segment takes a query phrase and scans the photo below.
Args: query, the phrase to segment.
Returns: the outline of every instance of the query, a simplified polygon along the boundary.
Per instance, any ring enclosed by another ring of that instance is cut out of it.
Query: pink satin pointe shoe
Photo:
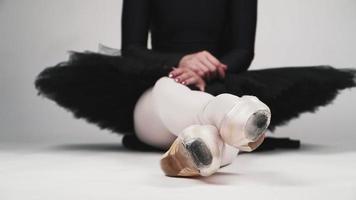
[[[198,116],[199,120],[202,124],[214,124],[219,130],[222,140],[226,143],[243,151],[252,151],[258,147],[263,142],[264,136],[271,119],[271,113],[269,107],[262,102],[255,96],[245,96],[239,97],[229,94],[222,94],[217,96],[205,106]]]
[[[216,172],[220,168],[223,146],[224,145],[215,126],[209,125],[191,125],[182,131],[182,132],[173,143],[168,151],[163,156],[160,162],[161,168],[166,176],[182,177],[209,176]]]

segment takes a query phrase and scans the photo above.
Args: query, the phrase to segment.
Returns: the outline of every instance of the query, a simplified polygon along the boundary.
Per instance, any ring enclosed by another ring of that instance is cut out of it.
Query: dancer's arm
[[[150,22],[151,18],[150,7],[150,2],[152,1],[146,0],[123,0],[122,21],[122,46],[121,48],[123,56],[128,55],[137,56],[149,62],[153,62],[158,63],[170,68],[174,66],[177,66],[180,60],[184,55],[177,53],[168,53],[151,50],[147,48],[147,44],[149,29]]]
[[[224,55],[220,58],[221,62],[228,66],[227,72],[238,73],[244,71],[248,69],[254,57],[254,52],[255,38],[257,19],[257,0],[232,0],[231,2],[229,14],[230,13],[231,40],[230,44],[232,45],[231,50]]]

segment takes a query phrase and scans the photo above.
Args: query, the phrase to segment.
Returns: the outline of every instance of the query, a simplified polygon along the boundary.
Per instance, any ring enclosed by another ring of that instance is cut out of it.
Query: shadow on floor
[[[60,151],[72,151],[91,152],[119,152],[117,151],[124,152],[132,152],[131,150],[127,149],[119,143],[93,143],[85,144],[82,143],[78,144],[69,144],[59,145],[52,147],[51,146],[51,150]]]
[[[305,143],[301,142],[300,147],[297,149],[276,149],[261,151],[252,152],[250,153],[259,154],[279,154],[284,153],[297,152],[303,154],[317,155],[332,154],[350,152],[356,152],[356,146],[354,145],[343,145],[323,144],[319,144]]]
[[[276,149],[260,151],[252,152],[241,152],[241,154],[247,154],[251,153],[256,154],[277,154],[294,152],[299,152],[302,154],[312,154],[317,155],[349,152],[356,152],[356,146],[352,145],[337,146],[317,144],[305,143],[301,143],[300,148],[296,149]],[[158,153],[162,154],[165,151],[153,151],[155,150],[147,151],[141,151],[128,149],[124,147],[121,143],[87,143],[89,144],[81,143],[77,144],[69,144],[57,145],[49,148],[54,151],[89,152],[120,152],[143,153]]]

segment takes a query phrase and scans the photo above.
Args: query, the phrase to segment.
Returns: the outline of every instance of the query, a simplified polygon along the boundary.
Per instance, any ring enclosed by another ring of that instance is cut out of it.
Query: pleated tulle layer
[[[81,118],[95,124],[104,129],[108,129],[120,134],[134,134],[133,123],[133,110],[138,99],[145,90],[153,86],[156,80],[163,76],[167,76],[170,71],[168,67],[162,67],[161,63],[150,62],[132,57],[123,57],[119,55],[107,55],[90,52],[72,52],[69,60],[47,68],[39,74],[35,81],[35,85],[41,95],[53,100],[59,105],[72,112],[76,118]],[[286,67],[257,70],[251,70],[237,74],[227,74],[225,80],[217,80],[207,83],[206,92],[215,95],[223,93],[231,93],[239,96],[246,95],[253,95],[257,97],[271,108],[272,118],[269,129],[272,130],[305,112],[314,112],[318,107],[327,105],[335,98],[340,90],[355,86],[355,71],[350,69],[338,69],[328,66],[312,66],[308,67]],[[192,85],[190,89],[197,89]]]

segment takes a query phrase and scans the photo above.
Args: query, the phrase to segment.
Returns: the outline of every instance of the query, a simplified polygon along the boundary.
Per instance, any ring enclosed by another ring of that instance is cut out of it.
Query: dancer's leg
[[[161,78],[152,89],[150,88],[144,92],[138,100],[134,110],[134,127],[138,138],[142,141],[157,148],[168,149],[169,147],[180,133],[186,128],[191,125],[197,124],[201,124],[196,117],[198,112],[200,112],[205,104],[214,97],[207,93],[190,90],[189,88],[173,81],[166,84]]]
[[[204,105],[215,96],[202,92],[190,90],[188,87],[173,81],[163,81],[167,78],[163,78],[152,88],[150,88],[141,95],[135,107],[134,114],[134,125],[136,134],[139,139],[145,143],[158,148],[164,149],[168,149],[176,138],[183,130],[191,125],[197,124],[201,124],[197,118],[197,113],[201,111]],[[224,143],[220,149],[222,152],[222,165],[230,164],[237,155],[239,150],[236,148]],[[159,102],[155,102],[153,97],[153,88],[156,94]],[[158,111],[163,109],[167,113],[163,113],[163,121]],[[163,124],[164,120],[168,125]],[[215,133],[219,136],[218,132]]]
[[[179,135],[181,131],[191,124],[208,124],[213,125],[218,129],[221,136],[225,143],[238,148],[242,150],[249,151],[253,150],[257,143],[262,142],[259,140],[266,129],[270,121],[270,112],[269,108],[255,97],[251,96],[244,96],[240,97],[225,93],[215,97],[207,93],[199,91],[195,91],[184,85],[175,82],[174,80],[167,77],[162,77],[155,84],[152,91],[152,96],[158,115],[165,126],[172,134]]]
[[[157,81],[155,85],[144,92],[139,99],[134,110],[134,123],[135,131],[139,139],[144,142],[155,147],[166,149],[172,144],[174,139],[187,127],[194,124],[201,124],[197,118],[198,114],[209,101],[215,97],[207,93],[192,90],[188,87],[174,81],[174,80],[167,77],[163,77]]]
[[[163,123],[167,128],[170,132],[177,136],[187,127],[193,124],[202,124],[199,119],[199,113],[201,113],[207,103],[213,99],[215,99],[213,95],[200,91],[192,90],[188,87],[182,84],[178,83],[172,79],[167,77],[163,77],[156,82],[153,89],[152,93],[157,112]]]
[[[154,147],[166,150],[168,149],[176,138],[176,136],[171,133],[163,123],[161,119],[158,114],[156,106],[158,106],[154,102],[152,88],[150,88],[144,92],[138,100],[135,106],[134,113],[134,126],[135,132],[138,138],[143,142]]]
[[[153,101],[157,110],[158,116],[161,120],[163,125],[172,133],[178,136],[178,137],[163,157],[161,161],[161,166],[166,175],[173,176],[208,176],[216,172],[222,166],[230,165],[236,157],[239,151],[236,147],[247,151],[251,151],[261,144],[264,138],[262,134],[267,127],[270,119],[269,109],[255,97],[245,96],[241,98],[230,94],[222,94],[215,97],[207,93],[199,91],[194,91],[183,85],[175,82],[173,79],[163,77],[156,82],[152,91]],[[235,145],[233,147],[227,144]]]
[[[236,96],[228,94],[221,94],[216,97],[204,92],[190,90],[187,86],[177,83],[172,79],[164,77],[157,81],[153,88],[149,89],[142,95],[137,104],[135,110],[135,127],[138,137],[144,142],[154,146],[160,145],[161,148],[165,148],[171,144],[175,137],[172,135],[179,136],[188,127],[193,124],[212,125],[216,127],[216,131],[210,131],[211,136],[215,134],[223,137],[227,143],[243,149],[246,144],[252,143],[253,145],[248,146],[247,150],[255,149],[262,141],[261,131],[264,131],[269,122],[268,108],[255,97],[244,97],[240,98]],[[221,165],[226,165],[232,162],[238,151],[236,148],[229,146],[225,144],[221,145],[217,140],[221,140],[220,137],[210,137],[200,133],[194,137],[194,141],[199,141],[190,143],[189,137],[195,134],[190,131],[185,131],[190,134],[184,134],[181,139],[186,146],[193,144],[197,146],[205,145],[198,140],[203,140],[207,145],[214,138],[215,145],[208,145],[209,151],[213,152],[218,150],[223,160]],[[204,131],[204,126],[194,130]],[[178,151],[180,148],[174,146],[174,152]]]

